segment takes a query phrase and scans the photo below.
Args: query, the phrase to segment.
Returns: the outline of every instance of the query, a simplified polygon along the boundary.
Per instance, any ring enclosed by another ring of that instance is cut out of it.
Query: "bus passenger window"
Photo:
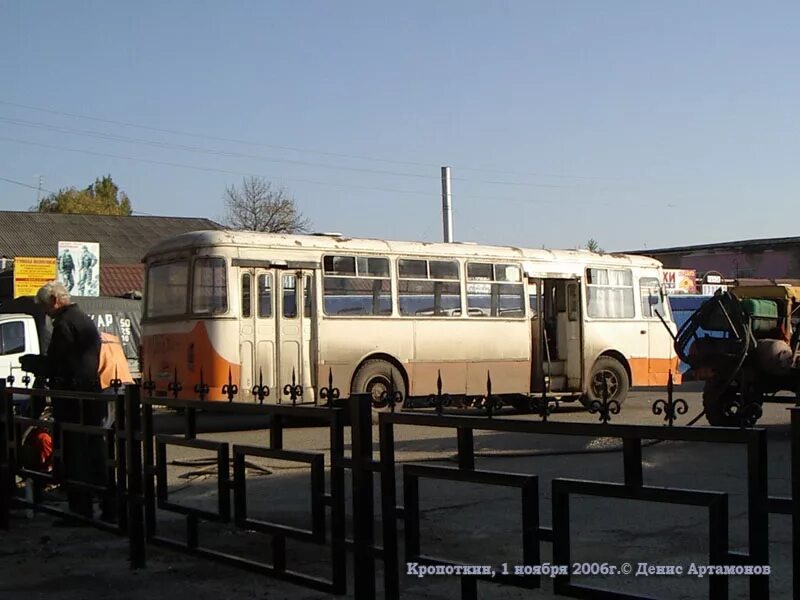
[[[272,274],[260,274],[258,277],[258,318],[270,318],[272,315]]]
[[[614,319],[623,318],[634,318],[634,309],[635,305],[632,274],[630,269],[588,268],[586,272],[587,313],[590,318]]]
[[[325,315],[336,316],[354,316],[391,315],[392,309],[391,287],[389,276],[389,262],[387,258],[377,257],[327,256],[323,258],[324,273],[323,278],[323,307]]]
[[[285,275],[282,277],[283,299],[283,317],[288,318],[293,318],[297,317],[297,304],[296,275]]]
[[[225,260],[221,258],[200,258],[195,261],[194,266],[192,304],[192,309],[195,314],[219,314],[226,313],[228,309],[226,276],[227,270]]]
[[[461,315],[461,295],[458,261],[415,259],[399,259],[398,264],[398,298],[400,314],[406,316],[448,317]]]
[[[511,264],[467,263],[468,280],[467,285],[467,299],[468,315],[475,317],[491,316],[493,317],[516,318],[525,316],[525,300],[520,267]]]
[[[241,315],[243,318],[247,318],[251,317],[251,277],[249,273],[243,273],[241,281]]]

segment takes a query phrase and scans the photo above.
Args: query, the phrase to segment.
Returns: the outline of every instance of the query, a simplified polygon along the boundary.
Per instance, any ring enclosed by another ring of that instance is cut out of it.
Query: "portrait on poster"
[[[100,252],[99,243],[92,242],[58,241],[58,257],[57,261],[58,279],[64,284],[71,296],[99,296],[100,278]]]

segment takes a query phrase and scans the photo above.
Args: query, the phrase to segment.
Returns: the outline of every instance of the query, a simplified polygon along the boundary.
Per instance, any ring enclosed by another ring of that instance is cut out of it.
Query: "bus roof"
[[[622,264],[641,267],[660,267],[662,263],[650,257],[620,254],[599,254],[584,250],[556,250],[484,245],[466,242],[427,242],[399,241],[365,238],[351,238],[339,235],[318,235],[276,234],[257,232],[226,230],[205,230],[180,234],[163,240],[149,249],[142,262],[147,262],[157,255],[196,248],[225,246],[232,247],[246,247],[250,249],[274,249],[295,250],[300,248],[321,251],[372,252],[398,254],[412,254],[449,256],[480,259],[488,258],[512,260],[573,263]]]

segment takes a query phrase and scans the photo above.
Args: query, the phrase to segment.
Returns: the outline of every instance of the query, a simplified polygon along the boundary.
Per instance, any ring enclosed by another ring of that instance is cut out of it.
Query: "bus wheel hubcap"
[[[388,393],[389,389],[389,382],[384,378],[380,377],[371,380],[367,386],[367,392],[371,394],[372,398],[376,400],[380,399],[384,393]]]
[[[603,370],[598,372],[594,375],[593,382],[594,392],[597,397],[602,398],[603,396],[603,382],[605,381],[607,387],[609,399],[613,398],[618,392],[619,384],[616,374],[612,371],[608,370]]]

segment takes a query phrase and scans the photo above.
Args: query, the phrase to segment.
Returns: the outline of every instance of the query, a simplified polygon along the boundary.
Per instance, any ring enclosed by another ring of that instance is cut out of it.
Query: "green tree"
[[[33,209],[38,212],[49,213],[61,213],[111,215],[129,216],[132,212],[130,201],[128,197],[113,181],[110,174],[102,178],[98,178],[93,184],[82,190],[73,187],[62,189],[43,198]]]
[[[586,249],[592,252],[603,253],[604,251],[600,246],[598,242],[594,238],[590,238],[586,244]]]

